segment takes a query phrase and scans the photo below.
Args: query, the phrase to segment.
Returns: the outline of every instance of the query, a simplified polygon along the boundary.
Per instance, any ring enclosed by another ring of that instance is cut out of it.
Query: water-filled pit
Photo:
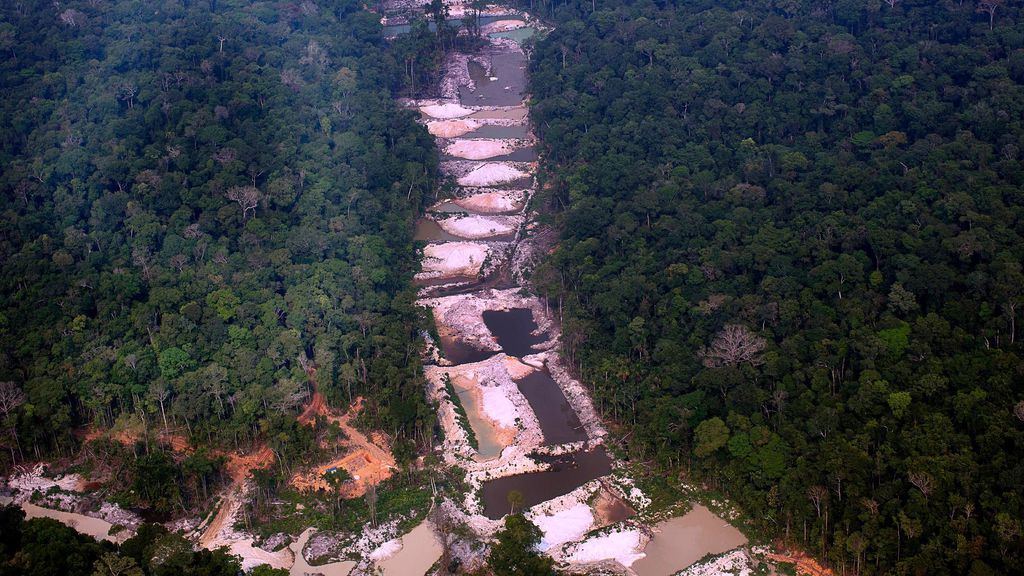
[[[499,519],[510,512],[509,494],[513,491],[519,492],[522,497],[522,510],[566,494],[589,481],[609,474],[611,470],[611,461],[602,446],[592,450],[557,456],[536,456],[536,460],[551,463],[551,469],[544,471],[503,477],[483,483],[481,493],[484,509],[484,515],[492,519]]]
[[[538,352],[533,347],[546,341],[548,336],[541,334],[533,334],[539,328],[533,318],[532,311],[525,308],[516,308],[509,310],[487,310],[482,313],[483,321],[502,349],[508,355],[520,358]]]
[[[491,68],[488,72],[479,62],[470,61],[468,65],[469,74],[475,86],[475,91],[463,85],[459,89],[460,103],[469,106],[514,106],[522,103],[526,82],[526,57],[522,52],[497,52],[490,56]]]
[[[534,372],[523,378],[515,381],[519,389],[527,399],[540,424],[546,445],[555,445],[586,440],[587,434],[576,413],[568,403],[561,389],[546,370]]]

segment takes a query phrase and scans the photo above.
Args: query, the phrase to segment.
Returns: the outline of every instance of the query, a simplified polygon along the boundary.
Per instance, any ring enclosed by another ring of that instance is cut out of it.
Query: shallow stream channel
[[[545,33],[544,24],[511,9],[492,5],[482,30],[486,45],[471,53],[451,53],[445,62],[440,98],[406,101],[437,141],[444,175],[456,183],[455,193],[431,206],[416,227],[422,252],[418,303],[432,312],[437,336],[429,339],[425,371],[430,399],[437,402],[444,440],[439,453],[447,464],[464,469],[471,490],[462,501],[445,503],[484,540],[491,538],[510,512],[525,513],[544,533],[540,549],[574,572],[586,572],[599,569],[650,575],[680,571],[708,554],[722,553],[746,542],[741,533],[703,507],[661,522],[641,520],[649,501],[605,448],[606,432],[585,388],[569,374],[559,354],[560,330],[546,304],[530,292],[524,279],[550,246],[539,245],[536,192],[537,152],[527,106],[529,40]],[[462,558],[469,566],[480,559]]]

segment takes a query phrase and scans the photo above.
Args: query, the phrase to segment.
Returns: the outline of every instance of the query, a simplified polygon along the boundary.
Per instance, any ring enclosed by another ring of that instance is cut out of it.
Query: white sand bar
[[[437,222],[445,232],[462,238],[473,239],[482,239],[511,234],[515,232],[518,222],[512,217],[469,215],[471,216],[452,216]]]
[[[454,204],[471,211],[487,214],[503,213],[519,210],[523,207],[528,191],[505,191],[485,192],[471,195],[465,198],[454,200]]]
[[[453,138],[458,137],[478,129],[484,124],[476,120],[466,119],[454,119],[452,120],[438,120],[429,122],[426,124],[430,134],[436,137],[443,138]]]
[[[457,180],[458,184],[462,186],[491,186],[514,181],[531,175],[508,165],[500,163],[488,163],[478,167]]]
[[[488,253],[487,245],[471,242],[450,242],[442,244],[429,244],[424,249],[424,258],[422,264],[422,272],[416,276],[423,279],[436,278],[449,276],[470,275],[479,273],[482,264]]]
[[[475,111],[455,103],[447,103],[443,104],[435,104],[423,106],[419,109],[422,113],[433,118],[442,119],[447,119],[460,118],[474,113]]]
[[[515,140],[495,139],[461,139],[453,142],[445,148],[445,153],[451,156],[471,160],[481,160],[509,154],[516,150],[516,144]]]
[[[533,522],[540,528],[543,533],[542,540],[538,548],[543,552],[567,542],[578,540],[594,525],[594,517],[590,507],[583,503],[578,503],[568,508],[548,515],[539,515],[533,518]]]
[[[643,538],[638,529],[628,529],[622,531],[612,532],[592,537],[578,544],[569,557],[569,562],[580,563],[596,562],[606,560],[614,560],[628,568],[639,559],[644,558],[644,553],[639,551],[643,545]]]

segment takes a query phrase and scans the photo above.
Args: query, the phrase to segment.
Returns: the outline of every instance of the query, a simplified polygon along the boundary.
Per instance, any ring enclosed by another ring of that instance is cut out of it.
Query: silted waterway
[[[528,56],[516,41],[534,32],[507,33],[527,26],[525,20],[505,17],[485,23],[483,48],[469,53],[448,53],[441,85],[442,98],[414,102],[441,152],[441,169],[457,186],[453,197],[440,199],[417,225],[417,239],[424,243],[421,273],[417,277],[421,304],[432,308],[440,339],[435,363],[425,369],[445,432],[444,459],[467,470],[467,481],[478,488],[481,502],[471,513],[496,520],[509,512],[509,494],[526,509],[565,495],[611,472],[611,460],[603,448],[594,410],[581,386],[562,370],[557,350],[557,332],[537,299],[516,282],[530,266],[519,255],[530,254],[535,213],[531,201],[536,185],[537,153],[525,102]]]
[[[590,451],[585,451],[554,457],[537,456],[537,460],[550,464],[550,469],[545,471],[504,477],[485,483],[482,489],[482,498],[484,505],[484,514],[490,519],[499,519],[513,510],[509,495],[516,491],[522,499],[517,511],[525,510],[535,505],[566,494],[589,481],[611,473],[610,460],[603,448],[597,448]]]
[[[529,55],[519,41],[546,27],[523,14],[509,17],[510,8],[492,5],[480,31],[483,44],[478,50],[447,52],[437,93],[426,99],[405,101],[436,140],[447,184],[419,223],[417,239],[422,247],[421,272],[417,274],[418,304],[429,308],[440,338],[429,348],[424,370],[428,398],[437,408],[437,421],[444,433],[435,453],[452,469],[462,469],[471,493],[443,498],[443,503],[483,541],[493,537],[509,511],[522,512],[543,532],[542,550],[570,571],[589,573],[597,566],[619,563],[624,571],[647,550],[650,533],[628,518],[645,510],[651,501],[607,454],[603,444],[607,434],[586,388],[572,377],[559,354],[560,329],[543,302],[526,288],[524,279],[551,248],[547,239],[556,236],[537,214],[537,151],[525,100]],[[645,573],[674,572],[718,546],[677,546],[675,535],[657,540]],[[452,15],[469,16],[469,4],[451,3]],[[460,560],[470,564],[477,560],[471,552]]]

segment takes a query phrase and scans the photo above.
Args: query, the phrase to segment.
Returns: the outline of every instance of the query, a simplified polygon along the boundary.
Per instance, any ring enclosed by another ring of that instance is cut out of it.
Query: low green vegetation
[[[454,387],[449,374],[445,373],[443,377],[446,392],[449,399],[453,404],[459,425],[465,432],[470,446],[475,450],[479,450],[478,441],[469,421],[468,416],[462,403],[460,397]]]

